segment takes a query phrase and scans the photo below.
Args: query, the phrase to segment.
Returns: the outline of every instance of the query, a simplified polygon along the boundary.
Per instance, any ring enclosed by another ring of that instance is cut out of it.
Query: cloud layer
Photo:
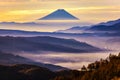
[[[52,12],[57,9],[62,8],[66,9],[68,11],[72,14],[79,18],[80,18],[81,22],[94,22],[94,23],[106,21],[114,19],[118,19],[120,16],[120,1],[118,0],[86,0],[75,0],[77,1],[71,0],[0,0],[0,22],[4,21],[11,22],[9,21],[21,22],[25,22],[34,21],[39,18],[44,16]]]

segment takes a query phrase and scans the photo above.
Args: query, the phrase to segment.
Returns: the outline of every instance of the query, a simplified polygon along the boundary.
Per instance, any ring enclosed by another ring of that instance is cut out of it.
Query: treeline
[[[111,55],[110,53],[109,57],[104,60],[102,59],[99,61],[97,61],[88,65],[87,67],[83,66],[81,69],[81,71],[75,70],[67,70],[55,72],[50,71],[49,69],[37,66],[24,64],[19,64],[10,66],[0,65],[0,80],[119,80],[120,78],[120,52],[119,55]]]
[[[83,66],[81,69],[81,71],[77,73],[78,72],[73,71],[69,71],[69,73],[67,74],[64,74],[64,72],[62,73],[65,75],[59,76],[58,76],[53,80],[120,80],[120,52],[118,55],[114,55],[110,54],[108,58],[107,56],[107,59],[103,60],[102,58],[100,61],[97,61],[88,65],[88,67]],[[72,74],[69,74],[70,73]]]

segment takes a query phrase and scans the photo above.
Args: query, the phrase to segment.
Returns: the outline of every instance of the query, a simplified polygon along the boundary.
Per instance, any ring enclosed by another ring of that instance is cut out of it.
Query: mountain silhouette
[[[25,64],[34,65],[47,68],[51,70],[52,71],[66,70],[69,70],[67,68],[56,65],[43,63],[44,62],[37,62],[28,58],[20,56],[16,53],[16,54],[11,53],[7,52],[0,51],[0,65],[5,64],[3,65],[8,65],[21,64]],[[1,80],[1,79],[0,78],[0,80]]]
[[[54,32],[61,33],[89,33],[89,37],[91,33],[89,32],[96,32],[92,34],[95,35],[97,35],[97,33],[100,37],[100,35],[104,35],[105,37],[105,35],[114,36],[120,36],[119,33],[120,35],[120,19],[116,19],[118,20],[107,21],[109,22],[103,22],[98,24],[87,26],[74,26],[74,27],[63,30],[59,30]],[[110,33],[113,32],[115,33]],[[109,31],[109,35],[108,33]]]
[[[100,25],[111,26],[117,24],[119,24],[120,23],[120,19],[116,19],[118,20],[107,21],[109,22],[104,22],[97,24]]]
[[[66,52],[73,53],[71,52],[77,53],[90,52],[102,51],[102,50],[98,48],[83,42],[80,42],[73,39],[69,39],[59,38],[44,36],[32,37],[13,37],[7,36],[5,37],[0,37],[0,50],[6,52],[6,51],[9,52],[29,51],[29,52],[32,51],[30,52],[39,51],[47,51],[62,52]]]
[[[63,30],[54,31],[57,33],[83,33],[83,31],[90,28],[89,26],[81,26],[83,27],[79,26],[74,26],[74,27]]]
[[[46,16],[39,19],[40,20],[80,20],[78,18],[72,15],[63,9],[59,9],[50,14]]]

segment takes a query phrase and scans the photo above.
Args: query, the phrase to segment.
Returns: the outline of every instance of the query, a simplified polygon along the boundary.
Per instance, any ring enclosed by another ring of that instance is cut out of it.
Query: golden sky
[[[80,19],[81,22],[101,22],[109,20],[116,19],[120,18],[120,0],[0,0],[0,22],[6,21],[7,22],[15,21],[16,22],[25,22],[34,21],[39,18],[44,16],[52,12],[57,9],[64,9],[68,11]]]

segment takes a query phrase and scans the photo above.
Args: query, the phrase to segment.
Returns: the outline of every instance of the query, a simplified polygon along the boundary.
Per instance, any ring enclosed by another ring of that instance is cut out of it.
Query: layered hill
[[[117,20],[115,20],[101,23],[95,25],[87,26],[81,26],[83,27],[78,26],[76,27],[77,26],[64,30],[60,30],[55,32],[68,33],[79,33],[83,32],[86,33],[94,31],[98,32],[96,31],[110,32],[120,32],[120,19]]]
[[[114,31],[114,32],[118,31],[116,32],[120,31],[120,23],[115,23],[117,24],[110,25],[106,25],[102,24],[93,26],[88,30],[99,31]]]
[[[55,32],[60,33],[84,33],[82,32],[90,27],[84,26],[85,27],[76,26],[65,30],[59,30]]]
[[[114,55],[112,55],[110,54],[108,58],[104,60],[102,59],[99,61],[97,61],[88,65],[88,67],[83,66],[81,70],[82,71],[74,70],[67,70],[54,72],[46,68],[33,65],[20,64],[8,66],[0,65],[0,80],[119,80],[120,78],[120,53],[118,56]]]
[[[55,77],[55,73],[46,68],[33,65],[20,64],[18,65],[6,66],[0,65],[0,76],[1,74],[0,79],[1,80],[48,80]]]
[[[11,53],[7,53],[3,52],[0,51],[0,65],[10,65],[19,64],[23,64],[36,65],[38,66],[47,68],[53,71],[57,71],[62,70],[68,69],[63,67],[62,67],[50,64],[46,64],[41,62],[37,62],[27,58],[19,56],[20,55],[15,55]]]
[[[41,37],[43,36],[39,37],[41,36],[37,37],[13,37],[7,36],[5,37],[0,37],[0,50],[2,51],[13,52],[28,51],[47,51],[62,52],[67,52],[71,53],[73,52],[77,53],[90,52],[102,51],[103,50],[98,48],[83,42],[80,42],[73,39],[68,39],[58,38],[45,36]]]

